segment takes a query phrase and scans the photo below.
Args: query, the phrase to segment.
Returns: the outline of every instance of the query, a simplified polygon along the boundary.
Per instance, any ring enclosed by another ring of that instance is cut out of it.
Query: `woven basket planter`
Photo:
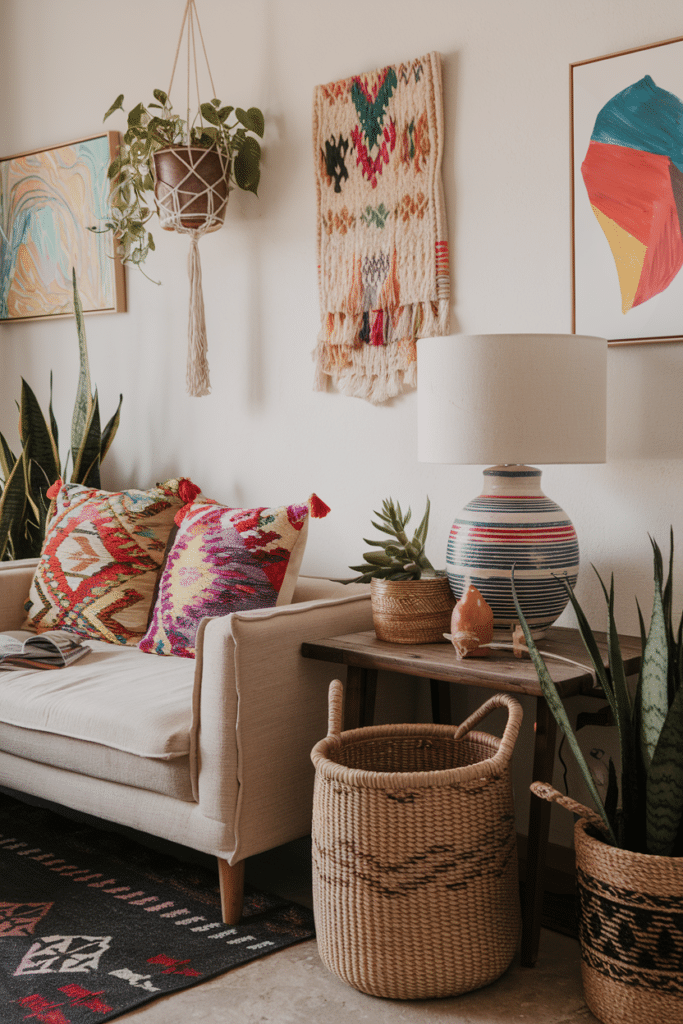
[[[615,848],[593,836],[589,823],[582,818],[575,825],[575,845],[581,910],[580,915],[581,968],[586,1003],[593,1014],[605,1024],[679,1024],[683,1021],[683,859],[635,853]]]
[[[322,961],[337,977],[364,993],[395,999],[419,999],[453,996],[491,983],[507,969],[516,951],[520,929],[517,854],[509,764],[522,716],[521,706],[507,694],[496,694],[459,727],[431,725],[389,725],[341,732],[342,684],[336,679],[330,686],[329,736],[316,745],[311,755],[316,768],[313,820],[313,893],[317,940]],[[502,739],[471,729],[494,708],[501,706],[508,709],[508,722]]]
[[[411,644],[445,642],[443,634],[450,632],[451,613],[456,603],[446,576],[414,580],[384,580],[376,578],[371,579],[371,602],[374,627],[378,639],[392,642]]]
[[[188,146],[177,146],[158,150],[153,156],[155,184],[155,196],[161,226],[166,230],[198,230],[203,228],[206,233],[219,229],[224,221],[229,193],[229,162],[227,156],[214,149]]]

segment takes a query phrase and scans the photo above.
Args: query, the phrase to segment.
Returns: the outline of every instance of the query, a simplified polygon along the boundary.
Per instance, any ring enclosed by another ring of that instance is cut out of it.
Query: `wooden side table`
[[[540,689],[535,670],[529,659],[516,659],[510,651],[493,650],[490,657],[458,660],[450,644],[407,645],[379,641],[373,630],[302,643],[302,656],[347,666],[347,681],[345,699],[344,728],[349,729],[373,724],[377,674],[381,670],[430,679],[434,722],[451,722],[450,687],[456,683],[509,693],[536,696],[536,720],[533,762],[530,781],[552,782],[555,757],[556,725]],[[526,878],[522,919],[521,963],[533,967],[538,955],[546,858],[549,835],[551,804],[532,795],[529,815]],[[562,698],[581,695],[604,699],[604,692],[595,685],[589,659],[577,630],[552,626],[544,639],[538,642],[539,649],[581,663],[586,669],[548,658],[546,664]],[[641,651],[640,637],[619,636],[626,674],[636,674],[640,669]],[[606,635],[597,633],[596,638],[606,667],[608,663]]]

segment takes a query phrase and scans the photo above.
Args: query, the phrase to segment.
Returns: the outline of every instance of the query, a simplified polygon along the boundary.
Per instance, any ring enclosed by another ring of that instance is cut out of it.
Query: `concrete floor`
[[[384,1000],[362,994],[334,977],[321,962],[314,939],[291,947],[179,993],[163,997],[120,1018],[133,1024],[249,1024],[399,1024],[510,1024],[517,1021],[532,1024],[595,1024],[596,1019],[586,1008],[582,993],[579,947],[577,940],[543,929],[539,959],[535,968],[521,968],[517,960],[499,980],[483,989],[454,998],[425,1001]],[[247,880],[254,885],[311,906],[310,865],[306,846],[293,844],[248,861]]]

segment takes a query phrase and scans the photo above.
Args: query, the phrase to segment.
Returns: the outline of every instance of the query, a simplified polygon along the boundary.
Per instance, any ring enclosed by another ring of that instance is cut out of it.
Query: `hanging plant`
[[[189,265],[190,301],[188,340],[187,390],[192,397],[210,394],[207,343],[198,241],[203,234],[217,230],[223,224],[229,193],[234,186],[257,194],[260,177],[261,147],[256,137],[264,137],[264,116],[256,106],[245,110],[224,104],[217,98],[202,103],[197,85],[196,115],[190,117],[190,70],[194,65],[194,79],[198,81],[195,33],[199,33],[214,98],[216,94],[194,0],[187,0],[168,91],[154,89],[154,103],[139,103],[127,114],[127,127],[118,153],[107,170],[111,181],[111,217],[100,230],[114,232],[120,260],[140,268],[156,245],[148,225],[156,212],[162,228],[188,234],[191,241]],[[183,36],[187,30],[187,117],[174,113],[170,95]],[[103,118],[123,108],[124,97],[119,95]]]
[[[234,186],[257,194],[260,177],[261,148],[254,135],[263,136],[265,118],[256,106],[246,110],[225,106],[219,98],[200,104],[197,116],[203,123],[194,126],[174,112],[168,94],[159,88],[153,91],[155,102],[138,104],[127,114],[127,128],[117,155],[109,166],[111,216],[101,230],[114,232],[118,252],[122,262],[140,267],[155,248],[154,238],[147,225],[158,211],[154,202],[159,163],[169,156],[173,165],[183,167],[182,161],[189,148],[199,154],[195,159],[202,168],[212,165],[213,188],[220,190],[220,195],[211,212],[213,223],[207,225],[208,230],[216,230],[223,223],[229,190]],[[201,193],[207,190],[197,175],[189,176],[181,189],[187,193],[186,208],[180,211],[181,225],[198,230],[208,214],[198,215],[195,203],[201,204]],[[163,205],[174,182],[165,182],[163,171],[156,202],[162,202],[159,212],[161,225],[169,230],[178,229],[168,221],[169,204]],[[117,110],[123,111],[124,95],[120,94],[105,115],[104,120]],[[221,174],[215,175],[216,165]]]

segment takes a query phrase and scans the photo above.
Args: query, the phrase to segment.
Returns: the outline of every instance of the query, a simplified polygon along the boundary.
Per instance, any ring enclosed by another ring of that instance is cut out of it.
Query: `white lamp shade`
[[[417,344],[418,362],[418,460],[425,462],[484,465],[513,464],[597,463],[606,461],[606,388],[607,340],[590,336],[543,334],[500,334],[496,335],[459,335],[420,339]]]

